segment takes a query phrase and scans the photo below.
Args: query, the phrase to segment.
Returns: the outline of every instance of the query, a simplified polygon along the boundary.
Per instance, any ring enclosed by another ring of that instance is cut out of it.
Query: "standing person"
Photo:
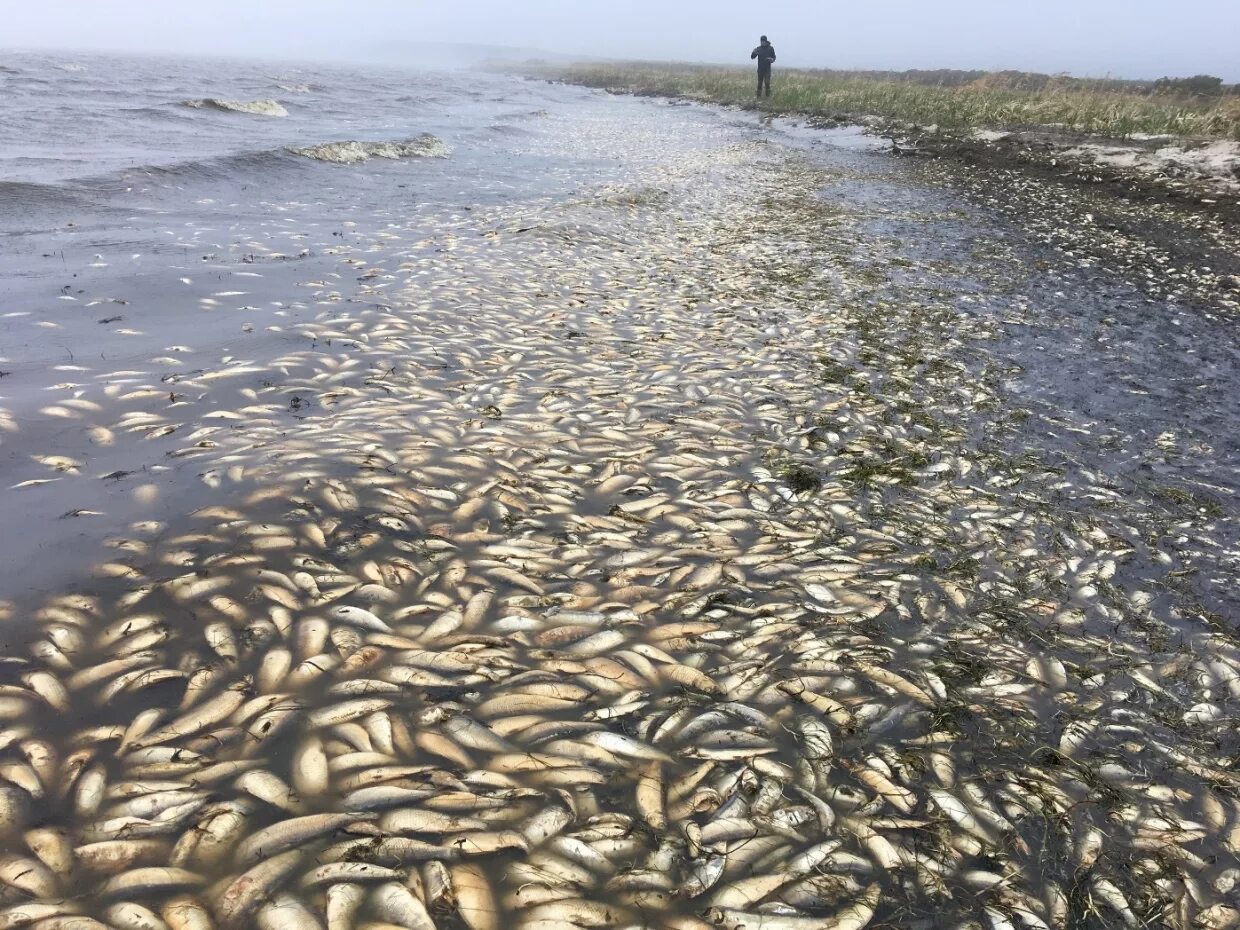
[[[776,58],[775,49],[764,34],[760,39],[760,45],[754,49],[751,55],[751,60],[756,59],[758,63],[758,81],[757,96],[761,97],[765,89],[765,97],[771,97],[771,77],[772,65]]]

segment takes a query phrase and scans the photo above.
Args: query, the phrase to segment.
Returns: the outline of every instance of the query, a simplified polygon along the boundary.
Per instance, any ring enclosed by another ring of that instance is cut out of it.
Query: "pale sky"
[[[494,44],[538,48],[571,54],[748,63],[748,53],[760,33],[770,34],[784,64],[831,67],[1015,69],[1133,77],[1211,73],[1240,83],[1240,0],[837,0],[459,0],[4,0],[0,0],[0,48],[109,49],[172,53],[196,52],[263,57],[368,60],[387,42],[404,40]]]

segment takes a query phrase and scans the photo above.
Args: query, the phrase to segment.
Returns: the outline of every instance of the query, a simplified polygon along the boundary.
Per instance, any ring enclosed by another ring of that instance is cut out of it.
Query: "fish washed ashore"
[[[1240,656],[1234,632],[1234,342],[1180,291],[1158,296],[976,206],[920,163],[889,160],[853,136],[811,136],[740,115],[498,80],[477,93],[529,119],[450,133],[440,158],[297,159],[238,196],[213,177],[149,188],[155,229],[180,223],[147,266],[100,267],[130,250],[141,216],[99,233],[108,213],[16,239],[62,271],[6,277],[6,309],[19,299],[39,315],[5,317],[6,344],[39,344],[41,322],[73,353],[44,367],[5,352],[0,390],[4,506],[27,530],[8,536],[1,597],[8,652],[0,663],[0,927],[52,930],[258,928],[850,930],[865,928],[1227,928],[1240,924]],[[1111,373],[1118,364],[1147,378],[1144,394]],[[123,336],[86,338],[126,313]]]

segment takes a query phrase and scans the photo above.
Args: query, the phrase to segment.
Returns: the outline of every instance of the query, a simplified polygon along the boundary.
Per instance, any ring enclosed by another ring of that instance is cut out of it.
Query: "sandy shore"
[[[316,926],[330,913],[408,927],[657,927],[1232,926],[1240,820],[1235,767],[1240,660],[1227,613],[1235,606],[1234,449],[1228,427],[1235,340],[1204,341],[1209,316],[1090,265],[921,169],[730,117],[669,151],[666,107],[629,101],[643,120],[597,118],[559,141],[633,166],[624,185],[583,185],[576,197],[478,210],[440,227],[379,228],[315,242],[315,264],[250,263],[251,312],[208,341],[221,360],[164,379],[122,368],[68,388],[6,382],[4,503],[31,525],[5,544],[32,564],[76,548],[34,585],[10,575],[0,818],[10,842],[0,879],[53,915],[80,913],[120,928],[147,909],[171,926]],[[204,298],[222,300],[237,284],[187,275]],[[99,550],[70,526],[92,520],[107,528]],[[1117,388],[1117,371],[1139,372],[1146,393]]]

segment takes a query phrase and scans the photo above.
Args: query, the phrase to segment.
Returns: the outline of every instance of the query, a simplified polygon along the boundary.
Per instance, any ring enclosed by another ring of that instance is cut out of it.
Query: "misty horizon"
[[[490,1],[473,3],[468,11],[373,0],[353,6],[360,15],[346,15],[326,0],[268,3],[259,8],[233,0],[224,0],[210,8],[154,8],[127,0],[64,0],[52,11],[0,0],[5,23],[3,46],[42,51],[206,55],[242,58],[440,66],[452,62],[451,48],[458,45],[462,65],[471,63],[468,47],[488,46],[528,55],[748,65],[748,52],[760,33],[769,34],[779,50],[781,65],[789,67],[883,70],[1012,70],[1137,79],[1211,74],[1240,83],[1240,65],[1231,40],[1240,33],[1240,4],[1197,0],[1169,8],[1151,3],[1102,0],[1081,4],[1050,0],[1038,10],[996,9],[980,0],[948,0],[931,9],[903,0],[875,9],[834,8],[795,0],[760,16],[736,2],[708,3],[686,0],[673,9],[647,0],[632,0],[621,7],[594,9],[552,0],[534,0],[518,9]],[[428,43],[443,50],[443,56],[427,52],[414,43]]]

